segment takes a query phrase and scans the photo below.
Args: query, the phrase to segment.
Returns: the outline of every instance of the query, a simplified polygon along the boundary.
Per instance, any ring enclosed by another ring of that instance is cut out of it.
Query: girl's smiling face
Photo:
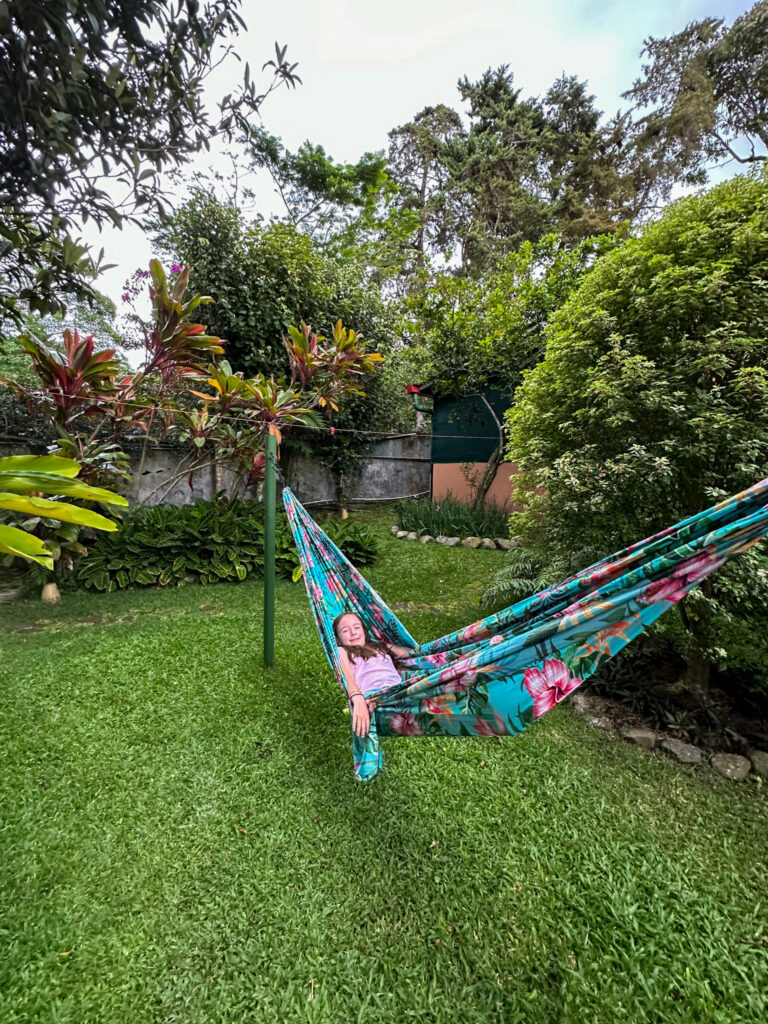
[[[342,645],[349,646],[363,646],[366,642],[366,637],[363,625],[359,617],[351,613],[343,616],[337,624],[336,628],[337,638]]]

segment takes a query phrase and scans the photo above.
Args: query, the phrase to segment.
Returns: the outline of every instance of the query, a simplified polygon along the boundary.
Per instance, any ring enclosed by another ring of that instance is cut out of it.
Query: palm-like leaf
[[[113,521],[94,511],[67,503],[39,497],[40,493],[70,496],[117,506],[127,506],[126,498],[104,489],[91,487],[74,479],[81,468],[77,462],[56,456],[36,456],[22,455],[0,459],[0,509],[87,526],[102,530],[113,531],[117,528]],[[34,561],[48,569],[53,569],[54,553],[38,538],[14,526],[0,523],[0,552]]]

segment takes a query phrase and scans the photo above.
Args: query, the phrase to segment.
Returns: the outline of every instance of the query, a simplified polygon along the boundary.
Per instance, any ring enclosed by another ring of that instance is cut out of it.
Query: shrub
[[[264,548],[263,505],[258,501],[218,500],[211,502],[201,501],[184,506],[161,505],[127,514],[119,531],[104,538],[91,549],[79,568],[78,581],[84,588],[112,591],[130,586],[180,585],[186,582],[214,583],[222,581],[238,581],[263,572]],[[325,530],[354,563],[361,566],[372,564],[377,554],[376,543],[369,530],[349,522],[326,524]],[[282,577],[291,578],[298,565],[298,559],[286,518],[279,514],[276,525],[276,570]]]
[[[512,528],[529,548],[541,546],[547,562],[585,545],[605,554],[681,520],[768,475],[768,291],[765,286],[768,263],[768,178],[734,178],[705,194],[679,200],[637,236],[601,258],[549,324],[546,358],[527,374],[508,416],[510,429],[507,455],[521,470],[515,479],[521,510],[512,515]],[[690,681],[702,685],[709,667],[722,659],[717,638],[718,621],[731,613],[745,620],[768,596],[768,572],[757,554],[739,559],[687,598],[681,614],[688,619],[679,648],[688,663]]]
[[[429,499],[417,499],[399,504],[396,509],[397,522],[401,529],[415,532],[421,534],[454,536],[506,537],[508,533],[507,521],[508,515],[506,508],[489,501],[480,509],[474,510],[471,505],[456,499],[449,495],[435,504]]]

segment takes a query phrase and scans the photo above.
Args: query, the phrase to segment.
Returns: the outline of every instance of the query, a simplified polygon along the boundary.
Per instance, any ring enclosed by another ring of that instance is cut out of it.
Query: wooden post
[[[275,434],[270,430],[266,437],[265,456],[265,470],[263,496],[264,506],[264,635],[263,648],[264,666],[268,668],[274,665],[275,577],[276,458],[277,442]]]

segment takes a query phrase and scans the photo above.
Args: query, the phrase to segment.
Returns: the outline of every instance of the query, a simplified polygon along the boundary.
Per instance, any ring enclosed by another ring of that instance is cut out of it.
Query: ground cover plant
[[[186,583],[212,583],[243,580],[252,575],[262,576],[264,557],[264,504],[255,500],[222,500],[200,501],[185,506],[163,505],[135,510],[125,516],[119,531],[110,536],[107,543],[97,542],[89,551],[78,570],[77,583],[87,589],[110,592],[132,586],[176,586]],[[368,566],[376,560],[376,540],[367,528],[351,521],[326,523],[326,532],[357,565]],[[275,555],[276,572],[289,580],[298,568],[298,559],[286,518],[281,514],[276,518]]]
[[[127,1019],[162,1022],[447,1022],[481,1023],[759,1022],[768,1011],[768,914],[764,905],[767,796],[754,778],[738,787],[703,767],[687,769],[618,742],[573,716],[566,703],[519,739],[390,741],[385,775],[369,786],[354,784],[344,704],[323,657],[301,584],[277,583],[276,667],[261,669],[261,587],[249,580],[200,591],[191,587],[73,595],[53,608],[26,601],[2,606],[0,747],[3,763],[0,903],[8,950],[0,966],[0,1017],[3,1021],[120,1024]],[[404,545],[389,536],[389,516],[372,521],[383,555],[367,574],[417,638],[430,638],[471,620],[487,579],[504,562],[501,552]]]
[[[448,495],[437,502],[427,498],[415,499],[400,503],[396,509],[396,522],[401,529],[434,536],[457,536],[506,537],[508,532],[507,520],[509,514],[507,509],[489,500],[479,508]]]

